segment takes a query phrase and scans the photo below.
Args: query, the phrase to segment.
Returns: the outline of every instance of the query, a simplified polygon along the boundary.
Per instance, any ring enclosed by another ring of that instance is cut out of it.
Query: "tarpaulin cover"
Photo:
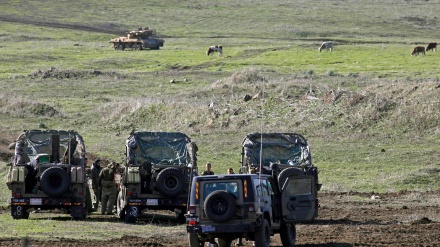
[[[69,140],[74,139],[77,143],[75,152],[79,158],[85,158],[85,146],[82,137],[78,133],[74,131],[54,130],[28,130],[18,138],[18,143],[17,147],[21,145],[25,147],[23,151],[31,160],[39,154],[51,154],[52,150],[51,135],[60,135],[60,148],[59,152],[61,158],[68,147]],[[22,155],[19,150],[21,149],[16,148],[16,155]]]
[[[307,165],[311,165],[311,157],[309,148],[305,138],[298,134],[292,133],[253,133],[247,135],[243,141],[242,145],[244,150],[244,155],[249,159],[249,163],[256,166],[260,164],[260,150],[262,150],[262,162],[263,166],[268,166],[272,163],[296,165],[307,163]]]
[[[190,163],[187,144],[191,142],[190,138],[184,134],[179,132],[134,132],[127,140],[126,144],[129,149],[129,155],[130,159],[133,159],[135,164],[151,163],[152,164],[173,164],[177,165]]]

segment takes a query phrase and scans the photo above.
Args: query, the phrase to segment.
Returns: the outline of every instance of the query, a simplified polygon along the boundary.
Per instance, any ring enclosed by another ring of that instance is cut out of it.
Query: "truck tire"
[[[204,247],[204,241],[201,241],[198,237],[196,233],[188,233],[188,235],[189,243],[190,247]]]
[[[60,167],[51,167],[47,169],[41,174],[40,181],[40,186],[43,192],[50,196],[59,196],[65,193],[68,189],[70,185],[70,179],[69,175],[66,170]]]
[[[234,195],[225,191],[215,191],[210,193],[206,199],[204,203],[204,209],[208,217],[215,222],[220,223],[224,222],[232,218],[235,212],[236,206],[236,199]]]
[[[270,243],[270,227],[268,221],[265,219],[263,219],[261,227],[258,228],[255,232],[255,247],[269,247]]]
[[[185,183],[185,179],[184,174],[178,169],[173,167],[169,167],[158,173],[156,186],[157,190],[163,195],[167,197],[175,197],[179,195],[182,191],[184,187]]]
[[[280,236],[283,246],[294,246],[296,241],[296,228],[295,224],[291,223],[282,223],[280,231]]]
[[[297,176],[304,175],[304,173],[301,169],[293,167],[285,169],[278,175],[278,182],[279,190],[282,190],[284,184],[288,177],[293,176]]]

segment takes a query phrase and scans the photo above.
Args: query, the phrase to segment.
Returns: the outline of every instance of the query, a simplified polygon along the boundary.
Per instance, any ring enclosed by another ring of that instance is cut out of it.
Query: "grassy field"
[[[368,193],[410,191],[438,191],[440,187],[440,162],[438,149],[440,142],[440,86],[439,53],[430,52],[423,56],[410,56],[413,46],[440,41],[439,1],[313,0],[294,1],[227,0],[216,2],[203,0],[181,1],[136,0],[127,2],[95,0],[61,1],[15,1],[3,2],[0,9],[0,138],[0,176],[5,178],[7,171],[5,154],[9,143],[24,129],[74,129],[84,137],[88,151],[92,156],[122,161],[125,141],[131,130],[166,131],[181,131],[191,137],[199,146],[198,165],[211,162],[216,173],[225,173],[228,167],[239,168],[242,139],[249,132],[295,132],[303,134],[310,143],[314,164],[319,167],[323,193],[356,191]],[[0,185],[1,225],[0,239],[29,237],[42,239],[109,240],[127,235],[149,237],[161,234],[177,242],[185,239],[185,228],[167,220],[155,218],[130,225],[92,215],[83,222],[72,221],[65,215],[42,213],[33,215],[26,221],[12,220],[7,207],[10,193],[4,182]],[[108,42],[112,38],[122,36],[127,31],[147,26],[155,30],[166,42],[160,50],[129,51],[115,51]],[[224,45],[224,56],[205,56],[209,45]],[[335,42],[334,52],[318,52],[319,43],[329,40]],[[247,102],[242,99],[247,95],[260,97]],[[367,199],[354,196],[351,200],[363,202]],[[414,198],[418,203],[426,204],[423,198]]]
[[[118,160],[123,157],[125,139],[131,130],[183,131],[199,145],[199,164],[212,161],[215,173],[224,173],[229,166],[239,168],[241,142],[246,133],[259,131],[270,132],[281,131],[302,133],[309,140],[315,164],[320,168],[324,191],[364,191],[439,190],[440,166],[437,148],[440,140],[439,54],[430,52],[423,56],[410,56],[413,46],[439,40],[440,21],[434,15],[440,11],[440,3],[429,1],[293,1],[224,1],[214,4],[210,1],[148,1],[132,1],[122,5],[115,1],[76,1],[72,3],[48,0],[44,1],[11,1],[2,4],[0,12],[0,86],[0,134],[17,136],[22,129],[48,128],[53,129],[75,129],[83,135],[89,152],[97,156]],[[115,51],[108,42],[110,38],[124,35],[125,31],[147,26],[154,29],[166,40],[162,50],[128,51]],[[217,44],[224,45],[224,56],[205,56],[207,46]],[[318,52],[319,43],[330,39],[336,43],[333,52]],[[243,99],[246,94],[253,96],[262,92],[263,97],[246,103]],[[215,108],[207,109],[212,101]],[[5,162],[1,162],[3,174]]]

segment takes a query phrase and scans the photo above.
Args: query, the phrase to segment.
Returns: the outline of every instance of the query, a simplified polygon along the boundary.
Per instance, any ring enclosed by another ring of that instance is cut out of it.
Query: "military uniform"
[[[212,171],[208,171],[206,170],[202,172],[201,175],[214,175],[214,172]]]
[[[116,163],[112,162],[100,172],[98,180],[98,184],[99,184],[102,190],[101,201],[102,205],[101,206],[101,213],[104,214],[112,214],[113,207],[116,200],[117,193],[116,183],[115,185],[114,177],[116,170]]]
[[[93,164],[91,171],[91,174],[90,174],[92,182],[92,189],[94,193],[95,197],[94,199],[93,206],[94,211],[97,211],[99,206],[99,202],[101,202],[101,188],[98,183],[99,175],[102,170],[102,168],[99,164],[100,160],[96,160]]]

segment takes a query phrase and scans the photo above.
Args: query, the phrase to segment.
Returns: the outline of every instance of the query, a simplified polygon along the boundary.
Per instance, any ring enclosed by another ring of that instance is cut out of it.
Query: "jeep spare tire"
[[[287,178],[293,176],[298,176],[305,175],[303,171],[301,169],[293,167],[285,169],[278,175],[278,182],[279,190],[282,190],[285,182],[286,182]]]
[[[169,167],[158,173],[156,186],[157,190],[163,195],[167,197],[175,197],[179,195],[184,187],[185,183],[185,179],[184,174],[178,169],[173,167]]]
[[[209,218],[215,222],[220,223],[224,222],[232,218],[235,212],[236,204],[236,199],[234,195],[225,191],[215,191],[210,193],[206,199],[204,203],[204,209],[206,214]]]
[[[59,196],[63,194],[68,190],[70,183],[70,179],[69,175],[66,170],[60,167],[51,167],[43,171],[43,172],[40,177],[40,186],[43,192],[50,196]]]

